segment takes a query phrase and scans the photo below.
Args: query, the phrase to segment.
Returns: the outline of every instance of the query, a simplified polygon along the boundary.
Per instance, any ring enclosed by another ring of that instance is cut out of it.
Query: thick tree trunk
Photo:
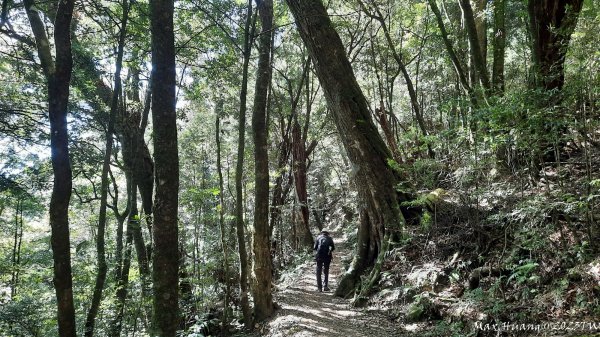
[[[151,20],[152,78],[152,116],[154,136],[154,148],[156,192],[153,209],[154,215],[153,241],[154,245],[152,257],[153,263],[152,273],[153,279],[153,316],[152,335],[164,337],[174,337],[179,323],[178,287],[179,263],[178,218],[179,162],[178,152],[176,116],[176,80],[174,26],[173,22],[174,6],[173,0],[150,0]]]
[[[89,309],[85,324],[85,336],[90,337],[94,335],[95,320],[99,310],[103,291],[107,273],[107,266],[105,254],[105,239],[106,219],[108,195],[109,183],[109,172],[113,146],[113,137],[115,120],[118,108],[119,96],[121,89],[121,72],[129,8],[128,0],[123,0],[122,6],[123,12],[122,16],[118,46],[113,94],[106,136],[105,154],[101,174],[101,190],[97,237],[96,242],[98,270],[96,277],[94,290],[90,309]]]
[[[475,0],[474,13],[474,17],[477,34],[477,38],[481,53],[482,60],[485,68],[487,66],[487,49],[488,45],[487,30],[487,20],[485,12],[487,9],[487,4],[488,0]]]
[[[356,254],[335,291],[335,295],[346,298],[351,295],[364,270],[374,261],[375,257],[373,253],[374,249],[371,234],[370,221],[366,206],[360,209],[359,215],[360,221],[357,234],[357,239],[358,241]]]
[[[236,192],[236,207],[235,211],[236,223],[236,230],[238,245],[238,251],[240,263],[240,305],[241,305],[245,328],[248,329],[252,327],[252,317],[248,297],[248,259],[246,247],[244,223],[243,173],[243,169],[245,146],[246,102],[248,78],[248,72],[252,41],[252,37],[251,24],[253,20],[252,7],[252,0],[248,0],[247,14],[245,25],[245,35],[243,53],[242,80],[240,92],[240,106],[238,122],[238,146],[235,178]]]
[[[505,0],[494,0],[493,4],[494,8],[494,24],[493,47],[492,85],[495,94],[502,95],[504,91],[504,70],[505,54],[506,38],[505,15]]]
[[[577,24],[579,14],[583,5],[583,0],[529,0],[528,5],[530,31],[532,39],[532,53],[534,72],[534,85],[548,91],[556,89],[561,90],[564,84],[564,63],[571,35]]]
[[[402,230],[405,221],[399,206],[399,199],[395,189],[398,180],[388,163],[392,156],[372,121],[367,102],[357,82],[340,38],[332,25],[325,8],[320,0],[286,0],[295,18],[298,29],[312,59],[335,123],[347,153],[352,163],[354,175],[350,178],[355,181],[363,205],[369,205],[368,230],[371,235],[376,234],[376,240],[373,244],[378,254],[385,253],[381,250],[384,231],[396,232]],[[354,266],[361,267],[356,270],[349,270],[340,282],[354,286],[357,278],[353,276],[371,263],[364,255],[356,254]],[[366,243],[359,234],[358,249],[360,253]]]
[[[50,204],[49,220],[51,227],[51,244],[53,252],[54,268],[54,284],[57,300],[57,314],[59,335],[63,337],[76,336],[75,313],[73,299],[68,210],[72,186],[72,174],[69,155],[67,118],[70,83],[73,63],[71,45],[71,22],[74,6],[74,0],[67,0],[59,2],[54,23],[55,62],[53,59],[44,25],[36,8],[33,0],[25,0],[24,3],[35,39],[39,57],[47,82],[50,124],[51,159],[54,176],[54,181]]]
[[[267,119],[268,91],[271,80],[271,43],[273,15],[273,0],[256,0],[262,26],[259,41],[259,54],[253,111],[252,124],[254,147],[255,171],[255,195],[253,247],[254,257],[253,269],[256,279],[253,289],[254,309],[254,320],[261,321],[272,315],[274,308],[271,291],[272,275],[270,228],[268,220],[269,210],[269,173],[268,150],[268,126]]]

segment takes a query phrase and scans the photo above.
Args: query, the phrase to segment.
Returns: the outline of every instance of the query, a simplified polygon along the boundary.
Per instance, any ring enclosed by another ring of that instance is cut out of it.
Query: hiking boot
[[[331,290],[330,289],[328,286],[325,286],[323,290],[327,292]]]
[[[318,290],[318,292],[322,292],[322,288],[319,287]],[[327,289],[327,288],[326,287],[326,289]]]

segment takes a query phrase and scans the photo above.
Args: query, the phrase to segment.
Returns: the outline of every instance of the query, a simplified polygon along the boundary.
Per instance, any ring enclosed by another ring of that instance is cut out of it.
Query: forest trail
[[[315,261],[310,261],[301,266],[293,279],[278,285],[278,290],[275,294],[275,299],[281,308],[267,324],[268,332],[262,335],[269,337],[307,337],[316,336],[350,337],[379,336],[383,337],[396,336],[406,336],[407,334],[398,323],[392,322],[382,314],[374,312],[367,312],[363,309],[351,307],[349,300],[335,297],[333,293],[343,272],[342,267],[342,260],[351,256],[351,247],[342,236],[332,232],[336,247],[330,269],[329,282],[330,292],[319,293],[316,288]]]

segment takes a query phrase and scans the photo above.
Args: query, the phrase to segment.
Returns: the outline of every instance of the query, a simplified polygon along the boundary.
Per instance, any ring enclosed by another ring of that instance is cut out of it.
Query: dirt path
[[[349,305],[349,301],[333,296],[334,291],[342,273],[342,259],[351,254],[350,247],[335,233],[331,233],[336,243],[336,248],[330,269],[329,286],[333,291],[318,293],[316,289],[315,262],[304,264],[295,278],[284,285],[278,285],[278,290],[275,296],[276,301],[281,307],[267,325],[269,331],[263,336],[272,337],[286,337],[290,336],[303,337],[315,336],[352,337],[373,337],[406,336],[401,327],[380,314],[372,312],[365,312],[358,308],[354,308]]]

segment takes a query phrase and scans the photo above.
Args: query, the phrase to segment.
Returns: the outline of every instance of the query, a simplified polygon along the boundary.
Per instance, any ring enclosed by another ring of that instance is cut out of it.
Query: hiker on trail
[[[335,248],[333,240],[330,236],[328,231],[322,231],[315,241],[314,250],[316,250],[316,256],[315,256],[317,267],[316,265],[317,285],[318,291],[321,292],[322,290],[329,291],[328,284],[328,279],[329,269],[332,258],[332,253]],[[321,276],[322,270],[324,273],[324,282],[322,282]]]

